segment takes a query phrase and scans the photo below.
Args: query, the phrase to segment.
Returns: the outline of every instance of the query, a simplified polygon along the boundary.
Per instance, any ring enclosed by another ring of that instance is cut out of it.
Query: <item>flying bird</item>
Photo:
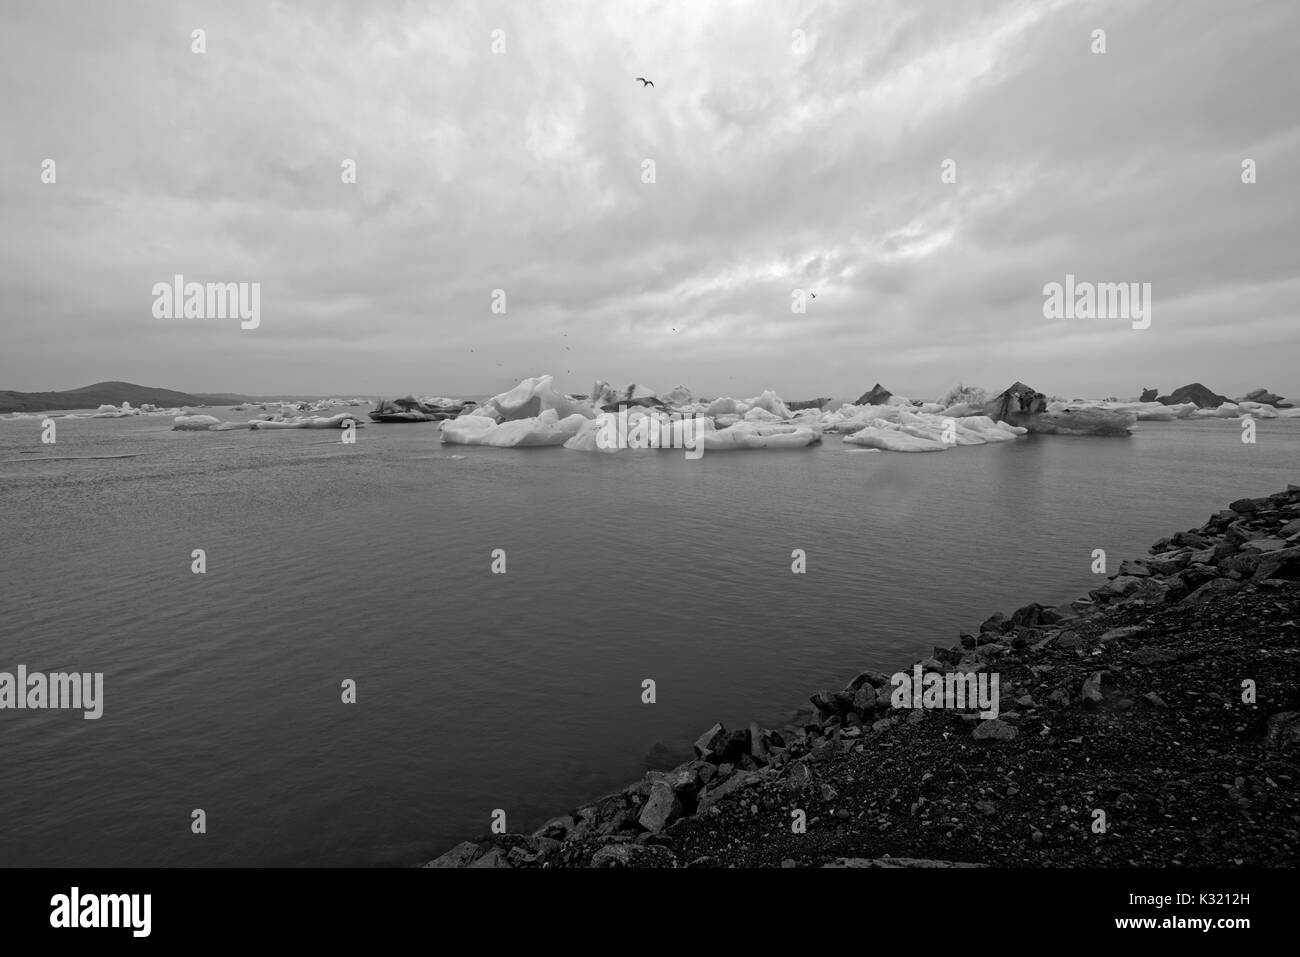
[[[643,88],[648,87],[653,87],[654,83],[643,77],[637,77],[636,80],[643,83]]]

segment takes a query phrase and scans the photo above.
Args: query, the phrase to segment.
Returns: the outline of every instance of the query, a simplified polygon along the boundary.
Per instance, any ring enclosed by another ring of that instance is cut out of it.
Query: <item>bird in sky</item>
[[[643,77],[637,77],[636,80],[643,83],[643,88],[649,87],[653,87],[654,85],[653,81],[651,81]]]

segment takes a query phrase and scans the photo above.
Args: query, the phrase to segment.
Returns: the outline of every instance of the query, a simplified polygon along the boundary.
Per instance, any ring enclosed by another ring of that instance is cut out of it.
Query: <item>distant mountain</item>
[[[238,404],[250,400],[242,396],[199,395],[117,381],[106,381],[71,390],[46,392],[24,392],[0,390],[0,413],[15,412],[36,412],[60,409],[92,409],[104,404],[119,406],[125,401],[137,407],[146,403],[161,407]]]

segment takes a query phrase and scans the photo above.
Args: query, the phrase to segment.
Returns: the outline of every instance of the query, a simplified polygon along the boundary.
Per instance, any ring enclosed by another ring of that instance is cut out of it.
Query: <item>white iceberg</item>
[[[205,431],[221,424],[221,420],[213,416],[207,415],[179,415],[174,418],[173,430],[186,431]]]
[[[886,451],[911,452],[941,452],[950,449],[949,445],[936,439],[923,438],[895,428],[870,426],[843,437],[843,442]]]
[[[627,450],[658,450],[669,449],[693,451],[697,448],[697,437],[714,429],[713,421],[705,417],[685,417],[650,409],[632,408],[617,414],[605,413],[609,417],[585,421],[571,438],[564,442],[564,448],[573,451],[613,452]]]
[[[817,444],[821,441],[821,434],[806,426],[787,424],[767,424],[742,421],[730,427],[713,431],[705,431],[703,435],[703,446],[705,451],[715,451],[757,449],[786,449],[803,448]]]
[[[525,379],[509,391],[492,397],[483,404],[480,414],[491,416],[502,422],[535,418],[545,411],[554,411],[561,418],[576,414],[590,419],[595,417],[596,411],[590,403],[573,399],[561,393],[553,387],[553,375],[544,375]]]
[[[712,401],[702,410],[705,415],[712,417],[723,415],[732,415],[743,416],[749,409],[748,403],[729,397],[720,397]]]
[[[445,444],[478,445],[501,448],[538,447],[563,445],[593,420],[585,415],[576,412],[561,419],[555,409],[548,409],[534,417],[513,419],[499,423],[485,415],[466,415],[442,422],[441,441]]]
[[[302,429],[341,429],[349,427],[362,427],[362,423],[353,414],[341,413],[330,417],[319,417],[311,416],[277,420],[251,420],[243,425],[253,430]],[[233,428],[240,428],[237,423],[226,423]]]
[[[747,412],[756,409],[763,410],[782,420],[789,419],[792,413],[781,398],[774,392],[766,389],[761,395],[748,399],[746,404],[750,407]]]

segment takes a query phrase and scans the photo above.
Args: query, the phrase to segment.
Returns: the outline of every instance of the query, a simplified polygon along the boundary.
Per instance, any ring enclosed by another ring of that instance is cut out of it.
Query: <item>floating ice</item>
[[[918,437],[896,428],[885,427],[870,426],[843,437],[843,442],[886,451],[913,452],[937,452],[946,451],[950,446],[939,440]]]
[[[363,423],[354,415],[349,413],[341,413],[330,417],[302,417],[280,420],[252,420],[245,425],[253,430],[302,429],[343,429],[349,426],[362,427]],[[230,423],[232,426],[238,428],[237,424]]]
[[[713,417],[725,415],[743,416],[749,409],[748,403],[729,397],[722,397],[713,400],[702,410],[705,415]]]
[[[469,414],[442,423],[441,440],[444,444],[478,445],[503,448],[550,446],[563,445],[592,419],[578,412],[561,419],[555,409],[548,409],[534,417],[514,419],[498,423],[489,415]]]
[[[693,452],[699,447],[697,437],[714,429],[714,422],[708,417],[667,413],[659,410],[635,407],[616,413],[604,413],[597,419],[584,422],[573,436],[563,444],[570,451],[611,452],[629,449],[675,449]],[[694,459],[698,455],[687,455]]]
[[[766,390],[761,395],[747,400],[749,411],[756,409],[764,410],[779,419],[787,419],[791,418],[792,413],[777,394],[770,390]]]
[[[221,420],[213,416],[207,415],[177,415],[174,420],[173,430],[188,431],[204,431],[221,424]]]
[[[727,428],[703,432],[703,446],[705,451],[716,451],[750,449],[786,449],[803,448],[821,443],[821,434],[806,426],[790,424],[770,424],[741,421]]]
[[[596,417],[596,409],[588,402],[572,399],[553,388],[553,375],[543,375],[525,379],[512,389],[491,398],[481,406],[480,416],[488,416],[502,422],[534,418],[546,411],[555,411],[559,417],[566,417],[576,414],[588,419]]]

